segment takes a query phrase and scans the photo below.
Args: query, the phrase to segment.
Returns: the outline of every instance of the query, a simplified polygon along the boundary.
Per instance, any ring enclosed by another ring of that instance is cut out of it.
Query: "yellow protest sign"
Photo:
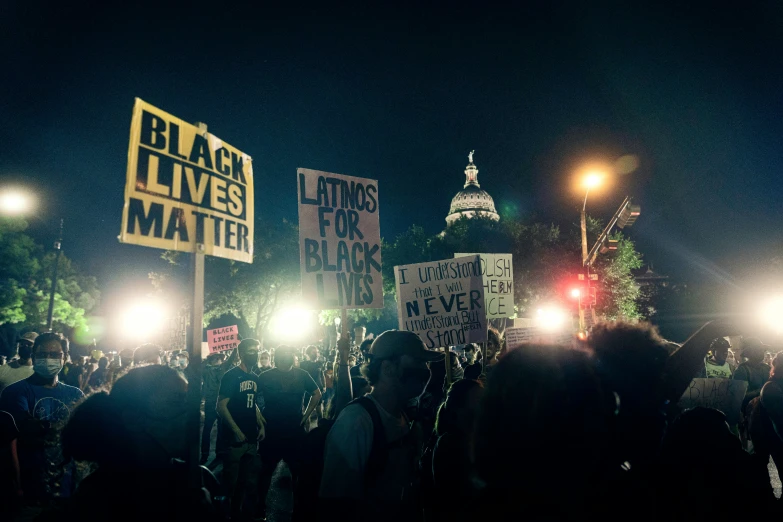
[[[134,106],[129,147],[127,175],[120,242],[186,252],[194,252],[246,262],[252,262],[254,209],[252,161],[249,156],[196,126],[163,111],[137,98]]]

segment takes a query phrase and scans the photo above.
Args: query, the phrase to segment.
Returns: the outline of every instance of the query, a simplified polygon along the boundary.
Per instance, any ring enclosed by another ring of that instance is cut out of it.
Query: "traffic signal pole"
[[[630,196],[626,197],[605,228],[590,251],[587,251],[586,224],[586,204],[589,188],[586,193],[581,214],[582,256],[584,278],[589,305],[580,298],[579,315],[579,323],[580,331],[586,332],[586,323],[585,319],[586,309],[589,306],[593,312],[592,308],[595,304],[590,286],[591,280],[590,268],[595,261],[599,253],[603,253],[617,248],[609,237],[614,227],[622,228],[632,225],[640,214],[640,206],[632,204]]]

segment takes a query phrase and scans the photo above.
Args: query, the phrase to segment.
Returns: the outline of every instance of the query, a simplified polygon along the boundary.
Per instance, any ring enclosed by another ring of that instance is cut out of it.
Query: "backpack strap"
[[[365,470],[364,479],[365,487],[373,484],[385,467],[387,462],[389,453],[387,443],[384,427],[378,409],[373,400],[365,396],[351,401],[363,407],[371,417],[373,425],[373,439],[370,453]]]

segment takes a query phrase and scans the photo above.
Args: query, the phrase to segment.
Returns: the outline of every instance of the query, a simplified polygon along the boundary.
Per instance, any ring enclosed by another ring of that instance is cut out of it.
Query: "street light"
[[[36,198],[34,193],[28,190],[16,187],[7,187],[0,190],[0,214],[8,216],[18,216],[29,215],[36,217],[32,212],[36,204]],[[58,266],[60,261],[63,232],[63,219],[60,220],[59,234],[53,246],[55,257],[49,299],[49,303],[47,317],[47,327],[48,331],[52,331],[53,327],[53,316],[55,295],[57,282]]]
[[[135,341],[152,341],[162,331],[166,321],[167,311],[162,304],[154,300],[142,300],[132,303],[121,315],[121,331],[124,336]]]
[[[23,190],[16,188],[5,188],[0,193],[0,214],[12,216],[18,216],[30,211],[34,206],[34,199],[33,195]]]
[[[305,338],[311,333],[314,320],[314,315],[312,311],[302,306],[296,305],[291,305],[281,309],[271,318],[270,325],[270,330],[275,337],[280,338],[299,341]]]
[[[552,332],[562,330],[567,320],[567,313],[559,308],[551,307],[537,309],[536,325],[543,330]]]

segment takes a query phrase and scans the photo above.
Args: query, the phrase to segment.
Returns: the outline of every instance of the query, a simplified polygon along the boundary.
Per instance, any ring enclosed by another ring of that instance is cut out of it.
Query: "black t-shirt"
[[[482,365],[480,361],[474,362],[474,364],[466,366],[464,370],[463,378],[467,380],[478,380],[482,371]]]
[[[319,388],[323,386],[322,380],[321,379],[323,364],[319,362],[311,361],[302,361],[300,364],[300,369],[306,371],[319,387]]]
[[[293,368],[286,373],[276,368],[261,374],[258,378],[259,387],[264,399],[264,416],[267,421],[267,433],[280,433],[299,429],[303,413],[303,407],[305,394],[313,394],[318,388],[315,382],[307,372],[298,368]]]
[[[221,380],[219,394],[219,399],[228,398],[228,409],[234,421],[246,437],[252,440],[258,435],[256,416],[257,395],[259,391],[258,378],[251,373],[247,373],[237,366],[226,373]]]
[[[14,499],[15,490],[13,489],[15,476],[11,450],[11,444],[18,436],[18,431],[14,420],[10,413],[4,411],[0,411],[0,513],[4,513],[6,509],[10,509],[10,504]]]

